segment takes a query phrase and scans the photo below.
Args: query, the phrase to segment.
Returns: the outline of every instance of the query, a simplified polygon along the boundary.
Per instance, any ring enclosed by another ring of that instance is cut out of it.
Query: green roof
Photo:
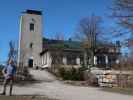
[[[43,49],[48,49],[49,48],[54,49],[58,48],[69,49],[82,49],[82,45],[83,47],[82,42],[69,40],[59,40],[49,39],[43,38]],[[99,47],[114,47],[115,45],[113,43],[105,42],[97,42],[96,46]]]
[[[52,40],[44,38],[43,39],[43,47],[44,49],[53,48],[58,48],[71,49],[81,49],[81,42],[73,41],[67,40],[69,41],[65,40],[56,40],[50,39]]]

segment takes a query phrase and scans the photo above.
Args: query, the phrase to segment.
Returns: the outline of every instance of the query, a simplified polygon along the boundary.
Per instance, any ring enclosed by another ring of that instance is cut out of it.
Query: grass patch
[[[0,96],[0,100],[58,100],[56,99],[52,99],[42,96]]]
[[[124,94],[128,95],[132,95],[133,97],[133,88],[103,88],[102,90],[104,91],[116,93]]]

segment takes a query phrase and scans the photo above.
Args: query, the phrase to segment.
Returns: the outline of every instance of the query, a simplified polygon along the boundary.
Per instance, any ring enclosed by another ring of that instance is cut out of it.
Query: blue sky
[[[19,29],[19,20],[21,13],[27,9],[43,10],[43,24],[44,22],[43,31],[44,29],[43,33],[44,37],[52,38],[53,37],[55,33],[64,33],[66,38],[68,38],[72,36],[76,29],[78,23],[81,18],[91,15],[93,12],[95,15],[102,16],[104,19],[104,26],[108,26],[112,25],[111,21],[108,17],[110,11],[109,8],[111,6],[112,0],[1,0],[0,3],[0,37],[0,61],[4,61],[7,59],[8,49],[9,49],[8,42],[11,40],[18,41]]]

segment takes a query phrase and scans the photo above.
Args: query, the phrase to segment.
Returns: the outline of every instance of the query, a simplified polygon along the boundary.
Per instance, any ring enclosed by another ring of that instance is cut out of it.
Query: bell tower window
[[[34,23],[30,23],[30,31],[34,31]]]
[[[33,43],[30,43],[30,49],[34,48],[33,47]]]

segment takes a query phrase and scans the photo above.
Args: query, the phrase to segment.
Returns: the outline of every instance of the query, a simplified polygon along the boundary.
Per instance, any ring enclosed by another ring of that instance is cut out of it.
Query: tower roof
[[[34,10],[29,10],[29,9],[24,12],[25,13],[29,14],[42,15],[42,11]]]

